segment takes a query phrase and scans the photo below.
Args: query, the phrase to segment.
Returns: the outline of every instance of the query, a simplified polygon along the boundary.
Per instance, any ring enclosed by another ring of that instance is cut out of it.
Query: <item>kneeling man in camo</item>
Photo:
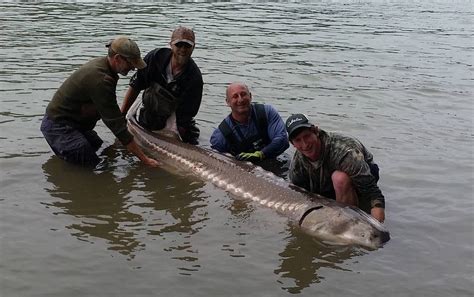
[[[335,200],[344,204],[356,206],[368,213],[382,223],[385,219],[385,202],[384,197],[377,184],[379,177],[379,168],[374,162],[372,154],[367,150],[361,142],[354,138],[335,133],[327,132],[312,124],[304,114],[294,114],[287,119],[286,126],[290,141],[296,150],[290,166],[289,178],[292,183],[309,191]]]

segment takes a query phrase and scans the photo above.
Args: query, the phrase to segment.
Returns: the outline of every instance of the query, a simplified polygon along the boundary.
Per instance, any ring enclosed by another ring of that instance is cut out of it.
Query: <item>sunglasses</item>
[[[179,43],[175,43],[174,45],[179,48],[183,47],[187,48],[191,48],[192,47],[189,43],[185,42],[177,42]]]

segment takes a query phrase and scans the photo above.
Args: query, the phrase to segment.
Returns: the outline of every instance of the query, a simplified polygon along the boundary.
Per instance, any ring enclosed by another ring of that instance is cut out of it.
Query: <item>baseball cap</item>
[[[192,29],[186,28],[188,27],[178,26],[173,32],[171,38],[171,45],[175,45],[176,43],[183,42],[187,43],[192,46],[196,45],[195,44],[195,35]]]
[[[146,64],[141,57],[139,48],[136,42],[125,36],[120,36],[109,42],[106,47],[110,48],[114,52],[126,58],[134,67],[138,69],[142,69],[146,67]]]
[[[288,133],[290,140],[292,137],[294,132],[300,128],[304,127],[309,128],[313,126],[309,121],[307,117],[303,114],[292,114],[286,121],[286,129]]]

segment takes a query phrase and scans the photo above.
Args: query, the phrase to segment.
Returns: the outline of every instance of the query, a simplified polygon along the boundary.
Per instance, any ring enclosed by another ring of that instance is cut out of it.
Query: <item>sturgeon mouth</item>
[[[381,244],[384,244],[390,240],[390,236],[389,232],[385,231],[382,231],[380,234]]]

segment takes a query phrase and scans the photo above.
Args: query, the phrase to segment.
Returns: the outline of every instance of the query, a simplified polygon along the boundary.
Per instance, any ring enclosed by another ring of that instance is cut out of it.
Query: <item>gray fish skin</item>
[[[389,233],[383,225],[359,209],[341,205],[334,201],[319,195],[313,194],[291,185],[283,179],[277,177],[271,173],[264,170],[247,162],[241,162],[207,149],[181,142],[177,136],[172,137],[168,134],[151,132],[140,127],[133,116],[127,116],[129,129],[143,150],[161,162],[172,167],[190,172],[237,196],[275,210],[278,213],[288,218],[291,222],[300,226],[303,231],[319,239],[335,244],[352,244],[371,249],[379,248],[390,238]]]

